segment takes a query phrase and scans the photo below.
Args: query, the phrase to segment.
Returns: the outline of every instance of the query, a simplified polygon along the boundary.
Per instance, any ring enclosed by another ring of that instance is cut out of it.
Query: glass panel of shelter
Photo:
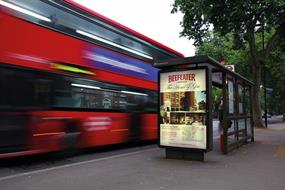
[[[222,142],[226,143],[222,146],[227,147],[223,150],[225,154],[226,153],[232,150],[245,143],[249,139],[253,139],[253,131],[252,126],[251,112],[250,87],[241,81],[234,77],[227,75],[226,78],[226,87],[225,91],[226,97],[226,103],[225,101],[226,107],[225,120],[223,128],[225,130],[223,138],[226,138]]]
[[[238,128],[238,124],[235,116],[236,116],[237,107],[236,106],[236,96],[237,98],[236,91],[236,83],[235,78],[229,75],[227,77],[227,108],[226,127],[227,136],[226,134],[227,141],[226,139],[227,145],[227,150],[231,150],[235,148],[236,148],[238,140],[238,133],[237,135]]]
[[[245,117],[246,123],[246,137],[247,139],[251,139],[253,142],[253,127],[252,114],[250,91],[251,91],[250,86],[245,86],[244,91],[244,103],[245,113],[246,119]]]
[[[246,121],[244,109],[244,86],[242,82],[238,80],[237,83],[236,87],[237,89],[237,110],[238,108],[237,116],[240,118],[237,120],[238,134],[238,139],[240,143],[243,143],[246,139]]]

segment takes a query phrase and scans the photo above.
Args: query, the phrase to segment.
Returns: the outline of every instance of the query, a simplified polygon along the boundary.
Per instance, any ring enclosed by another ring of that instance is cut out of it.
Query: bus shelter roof
[[[200,55],[202,56],[197,56],[181,58],[173,58],[166,60],[162,61],[158,61],[153,64],[154,67],[161,69],[168,69],[176,67],[188,65],[190,67],[206,66],[211,68],[216,72],[224,72],[231,76],[235,77],[248,85],[252,86],[253,84],[254,83],[243,76],[226,68],[225,66],[221,64],[217,61],[211,57],[206,55]]]

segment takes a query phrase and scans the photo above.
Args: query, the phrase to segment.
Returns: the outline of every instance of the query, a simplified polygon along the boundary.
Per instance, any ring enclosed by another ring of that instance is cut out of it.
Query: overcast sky
[[[195,49],[193,45],[193,41],[189,41],[188,39],[179,37],[179,32],[181,32],[182,28],[178,23],[183,19],[181,14],[170,14],[174,0],[73,0],[103,15],[124,25],[161,43],[187,56],[193,56],[195,53]]]

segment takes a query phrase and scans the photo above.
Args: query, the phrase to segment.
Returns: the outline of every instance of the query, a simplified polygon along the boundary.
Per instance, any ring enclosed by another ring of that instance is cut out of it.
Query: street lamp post
[[[263,81],[264,85],[263,83],[264,97],[264,111],[265,125],[266,129],[268,127],[267,118],[267,99],[266,95],[267,97],[266,88],[266,72],[265,59],[263,62]],[[264,48],[265,50],[264,45],[264,20],[263,18],[262,29],[262,44],[263,54],[264,52]]]
[[[265,117],[264,115],[265,121],[265,127],[267,128],[268,127],[267,116],[267,98],[266,85],[265,87],[266,81],[266,74],[265,65],[264,68],[264,80],[263,78],[264,82],[264,89],[263,87],[264,91],[264,105],[265,103],[264,107],[265,111],[264,113]]]

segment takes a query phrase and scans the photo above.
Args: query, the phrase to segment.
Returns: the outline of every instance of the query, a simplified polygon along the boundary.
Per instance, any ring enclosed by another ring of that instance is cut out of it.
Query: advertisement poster
[[[200,69],[198,70],[191,70],[174,72],[164,73],[160,73],[160,123],[160,145],[164,146],[188,148],[205,149],[207,145],[206,124],[206,69]]]
[[[234,112],[234,85],[232,81],[230,80],[228,80],[228,112],[231,114],[235,113]]]

